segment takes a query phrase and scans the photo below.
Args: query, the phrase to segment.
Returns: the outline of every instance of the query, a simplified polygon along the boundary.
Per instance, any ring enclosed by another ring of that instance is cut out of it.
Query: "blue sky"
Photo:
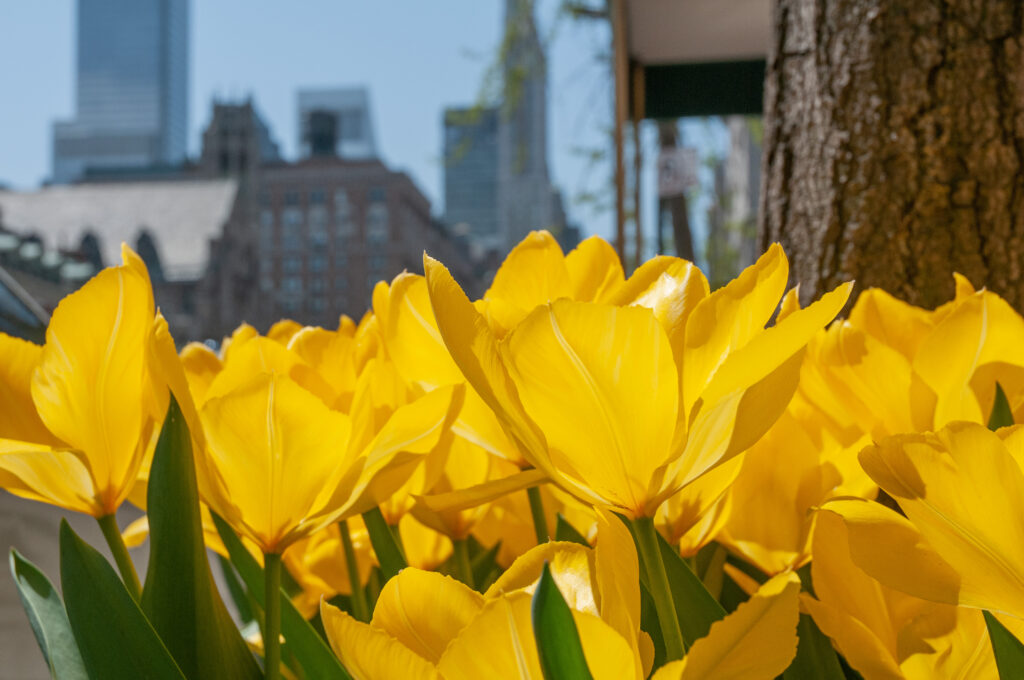
[[[294,1],[193,0],[191,22],[190,153],[197,153],[201,131],[208,121],[212,98],[239,99],[251,94],[286,156],[293,157],[296,149],[295,91],[302,86],[369,85],[378,145],[386,164],[408,171],[439,213],[442,209],[441,112],[445,106],[472,103],[480,91],[483,76],[498,44],[504,3],[500,0],[375,0],[300,0]],[[38,0],[4,6],[2,20],[6,29],[0,47],[0,181],[17,188],[33,188],[50,173],[51,122],[74,115],[74,0]],[[611,235],[612,214],[570,200],[585,192],[610,197],[609,164],[593,166],[580,151],[606,148],[611,106],[608,76],[597,57],[608,45],[607,28],[591,21],[574,21],[558,14],[558,0],[537,0],[542,35],[549,40],[549,163],[554,179],[569,198],[570,216],[589,234]],[[720,142],[706,125],[694,125],[687,139],[705,146]],[[645,166],[645,207],[652,204],[653,162]],[[653,130],[646,130],[645,145],[654,145]],[[654,226],[645,219],[650,234]]]

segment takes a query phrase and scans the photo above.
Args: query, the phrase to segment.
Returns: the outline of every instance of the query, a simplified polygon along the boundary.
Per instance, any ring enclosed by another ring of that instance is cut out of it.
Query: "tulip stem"
[[[472,569],[469,556],[468,539],[453,539],[454,575],[467,586],[474,589],[474,582]]]
[[[352,541],[347,520],[343,520],[338,523],[346,562],[347,573],[351,591],[351,603],[353,616],[358,620],[364,622],[369,621],[369,609],[365,592],[360,581],[359,567]]]
[[[674,601],[661,552],[658,536],[651,517],[640,517],[633,520],[640,555],[647,571],[650,593],[653,598],[664,641],[667,661],[682,659],[687,649],[682,634]]]
[[[264,553],[265,602],[265,617],[263,634],[264,654],[264,668],[266,680],[280,680],[280,668],[281,651],[280,644],[280,629],[281,595],[280,591],[281,575],[281,555],[276,553]]]
[[[527,489],[527,494],[537,540],[538,544],[546,543],[549,539],[549,535],[543,501],[539,487],[535,486]]]
[[[118,527],[115,514],[111,513],[102,517],[96,518],[120,573],[127,590],[135,601],[139,602],[141,598],[141,585],[136,571]]]

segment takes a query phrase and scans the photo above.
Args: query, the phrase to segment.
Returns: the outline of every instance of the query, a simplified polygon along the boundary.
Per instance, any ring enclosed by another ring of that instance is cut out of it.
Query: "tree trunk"
[[[848,279],[857,279],[858,289],[877,286],[917,305],[934,306],[953,297],[952,271],[963,273],[975,286],[988,286],[1020,309],[1024,306],[1024,57],[1024,4],[1019,0],[775,0],[775,36],[766,76],[761,245],[780,240],[790,257],[792,277],[807,300]]]

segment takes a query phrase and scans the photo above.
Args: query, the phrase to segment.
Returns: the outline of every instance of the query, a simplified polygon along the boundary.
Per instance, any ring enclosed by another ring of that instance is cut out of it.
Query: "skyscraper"
[[[77,0],[76,113],[74,120],[55,123],[53,145],[53,181],[60,183],[74,181],[90,171],[178,164],[185,159],[188,127],[188,58],[189,0]]]
[[[452,227],[463,226],[471,242],[487,250],[507,250],[533,229],[549,229],[557,233],[566,225],[559,194],[552,185],[547,166],[547,128],[546,61],[529,3],[522,0],[505,0],[505,37],[503,49],[502,102],[494,109],[447,109],[444,122],[445,180],[445,220]]]
[[[378,157],[372,125],[368,90],[364,87],[343,88],[303,89],[298,92],[299,145],[301,157],[332,156],[353,160],[372,159]]]
[[[477,243],[493,242],[493,247],[498,247],[503,238],[499,228],[498,209],[498,163],[499,111],[494,108],[448,108],[444,114],[445,203],[446,209],[445,219],[456,234],[470,236]]]

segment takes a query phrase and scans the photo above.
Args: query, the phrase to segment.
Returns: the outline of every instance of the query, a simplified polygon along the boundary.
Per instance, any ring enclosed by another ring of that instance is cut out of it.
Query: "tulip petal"
[[[417,382],[427,390],[444,385],[464,382],[464,377],[445,346],[432,310],[428,288],[424,277],[406,273],[397,276],[390,289],[387,314],[383,321],[382,331],[388,354],[403,377],[410,382]]]
[[[374,611],[371,625],[382,630],[418,655],[436,664],[451,640],[474,619],[484,605],[484,597],[450,576],[411,568],[402,570],[398,575],[387,582],[381,592]]]
[[[147,352],[154,314],[153,302],[147,279],[130,265],[104,269],[81,288],[63,299],[51,318],[40,363],[33,377],[31,390],[40,418],[54,435],[82,453],[94,480],[99,501],[110,513],[115,510],[133,486],[142,457],[141,440],[150,386],[147,370]]]
[[[76,453],[65,450],[55,449],[45,445],[0,439],[0,487],[17,496],[54,505],[70,510],[98,517],[108,514],[108,510],[96,497],[96,490],[88,469]]]
[[[901,678],[899,667],[899,633],[927,603],[886,587],[857,567],[852,557],[846,528],[838,515],[827,510],[818,514],[813,543],[814,559],[810,565],[816,598],[805,596],[801,601],[820,629],[831,638],[850,664],[868,678]]]
[[[850,313],[850,324],[865,331],[882,343],[896,350],[907,359],[912,361],[922,343],[934,325],[931,312],[908,304],[877,288],[871,288],[860,293]]]
[[[512,493],[534,487],[548,480],[545,474],[539,470],[531,469],[508,476],[478,484],[472,487],[417,497],[418,502],[432,512],[442,512],[459,511],[477,507]]]
[[[553,577],[569,607],[578,611],[586,611],[596,615],[600,612],[597,605],[598,594],[594,592],[595,575],[594,554],[592,550],[579,544],[568,542],[551,541],[536,546],[517,558],[513,563],[485,592],[485,598],[490,599],[515,592],[522,591],[533,595],[545,564],[549,566]]]
[[[802,350],[813,335],[835,317],[845,304],[853,285],[847,282],[826,294],[806,308],[792,313],[774,326],[762,332],[726,358],[701,395],[702,405],[693,426],[686,450],[668,479],[677,479],[679,485],[685,485],[708,470],[753,445],[779,417],[795,390],[799,376]]]
[[[540,431],[527,415],[497,347],[497,342],[486,321],[474,307],[443,265],[428,256],[424,256],[424,267],[433,310],[442,336],[451,355],[469,383],[492,411],[528,461],[554,478],[560,477],[547,459],[547,443]]]
[[[517,593],[490,600],[478,615],[447,648],[438,665],[438,669],[445,680],[478,680],[482,678],[515,678],[541,680],[542,675],[531,623],[531,597],[524,593]],[[597,616],[574,611],[573,615],[588,665],[595,680],[641,680],[635,675],[633,655],[625,640]]]
[[[893,497],[927,542],[961,577],[959,603],[1024,618],[1024,524],[1017,519],[1024,516],[1024,474],[999,437],[980,424],[954,423],[934,435],[909,435],[894,437],[863,451],[859,458],[866,472]]]
[[[677,257],[658,255],[641,264],[625,282],[612,291],[607,300],[611,304],[622,306],[637,303],[637,301],[646,296],[657,283],[665,278],[681,280],[688,279],[688,273],[695,269],[693,263]],[[704,295],[708,294],[708,287],[706,279],[701,273],[699,278],[703,280]]]
[[[624,272],[617,253],[607,241],[597,236],[592,236],[583,241],[565,257],[565,264],[572,286],[572,299],[580,301],[604,301],[612,291],[624,281]]]
[[[927,600],[951,604],[958,604],[961,585],[961,578],[928,543],[915,526],[903,516],[878,503],[861,499],[835,499],[824,504],[821,510],[833,512],[842,517],[848,531],[849,549],[854,563],[872,577],[887,587]]]
[[[294,533],[313,509],[314,501],[324,488],[336,483],[346,462],[338,453],[348,439],[350,426],[348,416],[331,410],[319,399],[285,376],[269,374],[258,374],[226,395],[207,400],[200,414],[207,433],[207,455],[223,478],[227,497],[217,496],[207,499],[213,510],[224,516],[239,513],[244,520],[244,527],[237,527],[256,541],[264,552],[277,552],[302,535]],[[232,513],[222,512],[222,508],[232,509]]]
[[[662,328],[648,309],[637,307],[614,307],[602,304],[559,301],[536,310],[515,329],[505,347],[519,393],[530,416],[545,433],[556,465],[566,478],[601,498],[606,504],[638,517],[646,512],[648,484],[656,469],[668,459],[677,413],[677,376],[670,346]]]
[[[331,485],[325,485],[314,507],[319,511],[322,507],[326,516],[318,520],[321,524],[366,511],[378,505],[401,487],[408,479],[415,465],[436,446],[449,427],[460,407],[464,390],[461,384],[435,390],[396,410],[360,454],[361,465],[352,465],[349,471],[333,490]]]
[[[757,262],[746,269],[734,280],[722,288],[715,291],[699,303],[688,321],[685,342],[682,389],[684,413],[688,415],[715,372],[730,353],[743,346],[753,337],[762,332],[784,293],[788,275],[788,262],[780,246],[774,243]]]
[[[546,231],[532,231],[510,251],[494,276],[493,282],[483,298],[488,304],[488,315],[500,336],[511,329],[536,307],[557,299],[572,296],[573,289],[562,250],[552,235]]]
[[[0,437],[23,441],[60,446],[61,442],[48,431],[39,416],[33,403],[30,388],[32,376],[42,357],[43,347],[19,338],[0,333],[0,386]]]
[[[439,680],[438,673],[431,663],[413,652],[382,630],[360,622],[339,609],[324,602],[321,606],[321,617],[330,645],[354,680],[391,680],[397,678],[413,680]]]
[[[774,577],[761,586],[751,599],[739,605],[735,611],[713,624],[707,636],[696,641],[682,661],[677,664],[670,664],[654,675],[654,680],[667,680],[676,678],[680,680],[771,679],[782,673],[789,665],[796,653],[797,640],[796,631],[799,616],[798,601],[800,583],[795,574],[785,573]]]

